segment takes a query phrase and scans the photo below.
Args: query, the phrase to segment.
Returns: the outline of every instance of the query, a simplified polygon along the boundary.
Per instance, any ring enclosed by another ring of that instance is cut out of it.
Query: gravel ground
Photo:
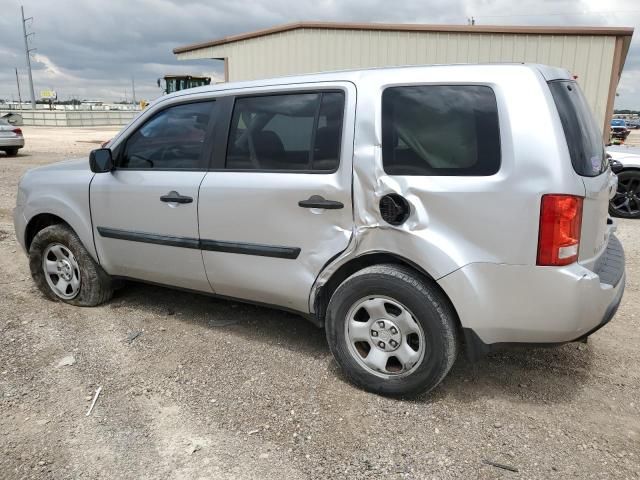
[[[49,301],[39,294],[29,277],[26,258],[15,241],[11,216],[18,179],[27,168],[83,154],[115,133],[107,130],[25,127],[27,146],[16,159],[0,156],[0,474],[1,479],[50,478],[56,479],[87,478],[415,478],[640,478],[640,309],[637,301],[640,278],[639,222],[619,221],[619,234],[627,253],[627,291],[615,321],[584,343],[549,349],[528,349],[496,354],[474,365],[460,357],[449,376],[431,395],[403,402],[361,392],[345,381],[328,351],[322,331],[290,314],[139,284],[130,284],[105,305],[87,310]],[[97,386],[103,387],[91,416],[85,416]],[[518,469],[517,473],[486,464],[485,459]]]

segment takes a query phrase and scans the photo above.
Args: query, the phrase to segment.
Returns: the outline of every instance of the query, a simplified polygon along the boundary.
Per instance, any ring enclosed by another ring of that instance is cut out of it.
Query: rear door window
[[[606,170],[607,165],[601,133],[594,119],[586,100],[576,82],[567,80],[549,82],[549,87],[560,117],[574,170],[580,175],[591,177],[599,175]]]
[[[462,85],[425,85],[386,88],[382,97],[382,134],[383,166],[386,173],[390,175],[445,176],[483,176],[495,174],[500,168],[500,138],[496,97],[492,89],[486,86]]]
[[[340,92],[317,92],[311,93],[273,95],[238,98],[235,102],[229,136],[226,160],[226,169],[238,170],[309,172],[330,172],[338,169],[344,105],[344,94]]]

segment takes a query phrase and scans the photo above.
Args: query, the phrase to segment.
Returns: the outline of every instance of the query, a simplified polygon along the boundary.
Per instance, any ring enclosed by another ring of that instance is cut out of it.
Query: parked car
[[[624,141],[629,136],[630,132],[628,128],[625,120],[621,119],[611,119],[611,129],[610,133],[612,138],[622,140]]]
[[[626,120],[626,125],[628,129],[636,129],[640,128],[640,124],[638,120]]]
[[[600,133],[579,88],[568,72],[550,67],[516,64],[409,67],[330,73],[202,87],[159,98],[108,143],[85,160],[49,165],[28,172],[20,181],[14,218],[17,239],[27,253],[33,280],[48,298],[80,306],[95,306],[111,298],[114,279],[132,279],[292,310],[325,328],[329,347],[350,380],[369,391],[400,396],[433,389],[446,376],[462,347],[471,359],[508,344],[545,345],[586,339],[613,318],[622,297],[625,281],[623,250],[608,216],[609,196],[617,182],[606,159]]]
[[[614,162],[618,162],[619,166],[617,169],[618,181],[616,193],[611,200],[609,209],[611,214],[618,217],[627,218],[640,218],[640,148],[636,147],[618,146],[607,146],[607,152]]]
[[[17,155],[19,149],[24,147],[24,137],[21,129],[12,125],[4,119],[0,119],[0,150],[5,152],[9,156],[13,156]]]

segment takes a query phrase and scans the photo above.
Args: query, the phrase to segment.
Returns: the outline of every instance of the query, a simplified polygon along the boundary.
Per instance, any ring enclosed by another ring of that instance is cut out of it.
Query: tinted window
[[[334,171],[338,167],[344,103],[344,95],[339,92],[275,95],[236,99],[229,137],[226,165],[227,169],[248,169],[274,171]]]
[[[603,172],[607,167],[601,133],[592,115],[586,100],[575,82],[571,81],[554,81],[548,83],[560,117],[570,155],[574,170],[581,176],[596,176]]]
[[[213,102],[200,102],[174,106],[161,111],[148,120],[127,140],[123,154],[118,164],[118,168],[145,169],[197,169],[202,168],[201,158],[210,119],[213,113]]]
[[[391,175],[492,175],[498,171],[500,164],[500,142],[497,107],[495,96],[491,88],[482,86],[409,86],[387,88],[383,93],[382,102],[383,164],[385,172]]]

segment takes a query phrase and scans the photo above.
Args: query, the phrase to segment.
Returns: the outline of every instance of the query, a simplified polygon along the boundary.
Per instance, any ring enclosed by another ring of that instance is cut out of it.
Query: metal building
[[[372,67],[424,64],[510,62],[541,63],[565,68],[576,76],[604,132],[608,133],[608,122],[612,114],[615,94],[633,33],[633,28],[604,27],[469,26],[402,24],[366,24],[301,22],[176,48],[172,50],[179,60],[202,59],[224,60],[225,81],[248,80],[312,72]]]

